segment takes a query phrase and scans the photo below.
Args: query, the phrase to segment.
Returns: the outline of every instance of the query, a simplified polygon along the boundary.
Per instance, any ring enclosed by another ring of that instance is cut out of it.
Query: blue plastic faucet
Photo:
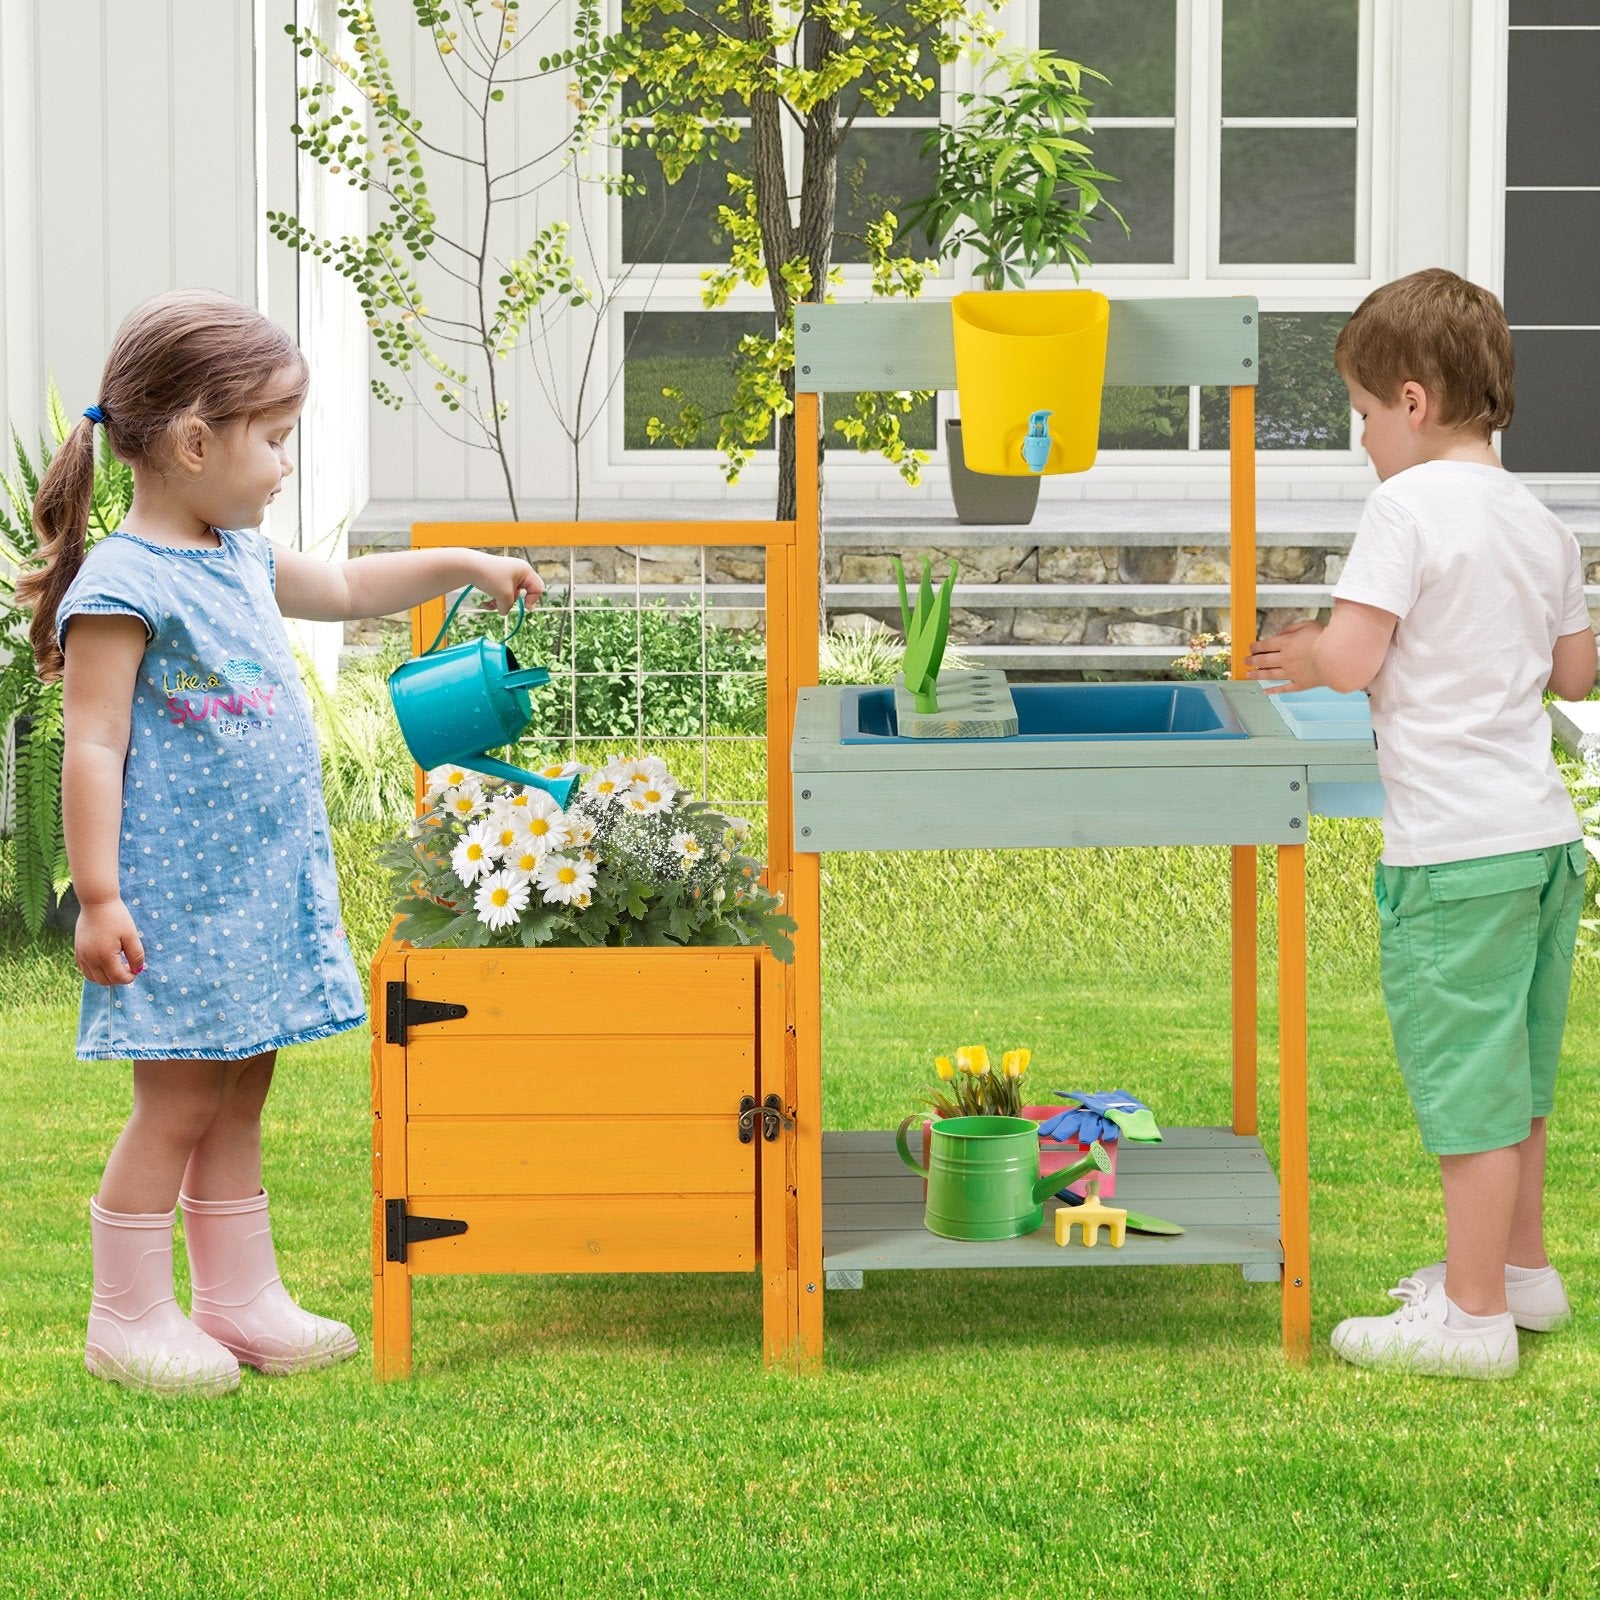
[[[1037,474],[1043,473],[1054,445],[1047,424],[1053,413],[1049,410],[1036,410],[1030,415],[1028,429],[1021,446],[1024,459],[1031,471]]]

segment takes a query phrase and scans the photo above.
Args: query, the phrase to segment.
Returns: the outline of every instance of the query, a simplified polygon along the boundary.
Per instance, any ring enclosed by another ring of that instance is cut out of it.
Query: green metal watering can
[[[390,698],[405,742],[416,763],[426,771],[442,765],[456,765],[546,791],[564,809],[578,780],[576,776],[553,779],[522,770],[487,755],[487,751],[514,742],[526,731],[532,715],[528,690],[549,682],[549,671],[543,666],[520,667],[509,646],[525,619],[525,603],[519,594],[517,620],[501,640],[477,639],[444,649],[439,648],[459,607],[471,591],[470,584],[457,598],[432,644],[419,656],[398,666],[388,679]]]
[[[972,1241],[991,1241],[1023,1236],[1042,1226],[1044,1201],[1057,1190],[1091,1172],[1109,1172],[1111,1160],[1103,1145],[1095,1141],[1084,1158],[1072,1166],[1040,1175],[1038,1124],[1030,1119],[997,1115],[941,1118],[932,1123],[929,1167],[922,1168],[908,1148],[907,1129],[921,1118],[915,1114],[904,1119],[896,1134],[897,1150],[904,1164],[927,1179],[925,1227],[940,1237]]]

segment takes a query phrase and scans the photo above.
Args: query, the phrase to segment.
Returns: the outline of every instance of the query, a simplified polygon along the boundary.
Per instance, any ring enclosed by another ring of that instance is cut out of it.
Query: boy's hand
[[[1314,665],[1314,652],[1325,626],[1313,619],[1290,623],[1278,634],[1256,642],[1247,657],[1249,678],[1281,680],[1265,688],[1268,695],[1308,689],[1321,683]]]
[[[542,579],[527,561],[515,558],[484,555],[482,571],[474,580],[475,585],[491,598],[497,611],[503,614],[510,612],[521,595],[528,604],[537,604],[545,588]]]
[[[91,982],[105,986],[129,985],[142,971],[145,964],[143,946],[132,918],[121,898],[80,908],[75,934],[75,960],[81,974]]]

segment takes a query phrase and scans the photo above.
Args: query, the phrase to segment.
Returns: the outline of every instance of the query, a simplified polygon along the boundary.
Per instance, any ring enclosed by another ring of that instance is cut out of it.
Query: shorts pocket
[[[1544,852],[1426,866],[1436,964],[1450,983],[1469,988],[1509,976],[1526,967],[1534,959],[1539,933],[1541,892],[1548,878]]]
[[[1558,946],[1564,958],[1569,959],[1575,954],[1579,927],[1587,891],[1589,854],[1582,839],[1570,843],[1566,846],[1567,868],[1566,894],[1561,903]]]

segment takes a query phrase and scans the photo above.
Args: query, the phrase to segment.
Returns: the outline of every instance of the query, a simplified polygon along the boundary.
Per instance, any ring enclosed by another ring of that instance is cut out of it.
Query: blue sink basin
[[[1216,684],[1183,683],[1179,684],[1011,684],[1010,691],[1018,715],[1019,733],[1007,737],[1028,741],[1119,741],[1243,739],[1247,736]],[[854,744],[892,741],[922,745],[990,741],[901,739],[897,731],[893,688],[844,688],[841,698],[841,743]]]

